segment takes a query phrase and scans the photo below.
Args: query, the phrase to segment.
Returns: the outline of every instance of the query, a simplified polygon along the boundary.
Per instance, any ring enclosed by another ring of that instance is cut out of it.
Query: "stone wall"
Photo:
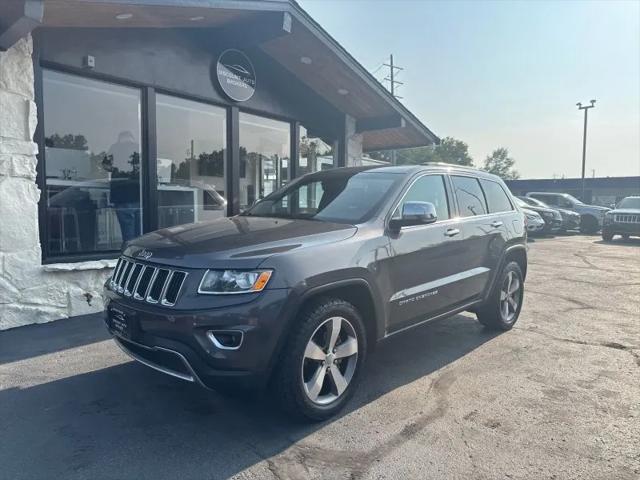
[[[115,261],[104,261],[73,264],[42,265],[38,225],[38,203],[40,192],[36,184],[37,146],[32,140],[37,121],[37,112],[34,100],[34,78],[32,62],[32,42],[30,38],[22,40],[5,52],[0,52],[0,330],[32,323],[40,323],[66,317],[99,311],[102,307],[101,292],[102,285]]]
[[[348,115],[347,114],[346,126],[348,142],[347,147],[347,153],[346,166],[362,166],[362,161],[363,150],[362,147],[362,134],[356,133],[356,119]]]

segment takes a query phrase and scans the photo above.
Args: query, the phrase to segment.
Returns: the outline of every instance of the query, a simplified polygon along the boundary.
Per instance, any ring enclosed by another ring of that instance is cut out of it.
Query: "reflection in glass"
[[[337,150],[334,143],[329,143],[321,138],[310,135],[305,127],[300,126],[299,162],[297,172],[297,177],[304,174],[332,168],[335,166],[335,157]]]
[[[46,225],[48,253],[52,256],[85,252],[113,251],[121,248],[122,243],[141,234],[140,143],[140,90],[47,70],[43,70],[44,127],[45,131],[45,190],[47,210]]]
[[[268,195],[289,181],[290,139],[290,124],[241,112],[240,120],[240,209],[243,210],[251,206],[255,201]]]
[[[157,95],[157,166],[159,211],[158,226],[162,228],[180,224],[216,219],[224,216],[226,207],[225,192],[226,120],[226,109],[166,95]]]

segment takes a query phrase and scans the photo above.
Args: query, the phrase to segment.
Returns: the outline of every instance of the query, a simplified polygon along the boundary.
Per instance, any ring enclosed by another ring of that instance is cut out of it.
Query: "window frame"
[[[254,109],[241,107],[233,102],[224,103],[186,92],[157,87],[115,76],[61,64],[40,59],[39,39],[35,35],[33,60],[34,76],[34,100],[37,106],[37,124],[34,134],[34,141],[38,146],[36,170],[36,183],[41,192],[46,191],[46,165],[44,112],[43,71],[48,70],[64,74],[136,89],[140,91],[141,175],[142,203],[141,207],[142,221],[142,235],[158,229],[157,155],[156,94],[168,95],[225,109],[226,115],[226,136],[225,175],[227,207],[225,214],[228,217],[239,214],[239,189],[240,179],[239,148],[241,141],[239,137],[239,111],[287,123],[290,130],[290,163],[288,183],[298,178],[296,170],[299,154],[299,120]],[[117,259],[121,254],[120,250],[58,255],[51,255],[48,248],[47,213],[46,195],[40,195],[38,206],[38,225],[40,240],[42,264],[73,263],[88,261]]]
[[[428,176],[438,176],[442,177],[447,203],[449,214],[449,218],[444,220],[438,220],[429,224],[408,226],[402,228],[403,231],[409,229],[431,227],[435,225],[440,225],[457,221],[458,210],[453,193],[451,181],[448,174],[444,172],[434,171],[432,172],[421,172],[410,178],[392,203],[390,208],[385,217],[385,230],[389,229],[389,223],[393,217],[393,215],[403,201],[409,191],[416,182],[422,178]]]
[[[477,179],[480,186],[483,192],[487,208],[487,215],[492,215],[496,214],[513,212],[515,209],[513,202],[509,195],[500,182],[495,181],[488,178],[477,177]],[[509,204],[510,208],[509,210],[504,210],[497,212],[490,212],[489,198],[487,192],[483,186],[483,182],[490,182],[498,186],[505,196]]]
[[[486,194],[483,189],[480,181],[480,177],[476,175],[465,174],[461,172],[454,172],[449,174],[451,185],[452,190],[452,194],[455,200],[457,208],[458,220],[476,219],[485,216],[496,215],[496,214],[489,213],[488,200],[487,202]],[[453,177],[459,177],[470,178],[476,181],[482,193],[483,199],[484,199],[485,213],[478,215],[465,216],[461,216],[461,210],[458,198],[455,192],[455,186]]]

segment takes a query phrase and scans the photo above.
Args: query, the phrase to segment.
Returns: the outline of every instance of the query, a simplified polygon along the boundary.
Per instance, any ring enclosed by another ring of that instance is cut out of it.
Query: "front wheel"
[[[614,234],[611,232],[603,230],[602,233],[602,239],[608,242],[613,240]]]
[[[493,291],[485,303],[481,307],[477,309],[477,317],[480,322],[488,328],[498,330],[510,330],[516,322],[519,316],[522,306],[524,298],[524,280],[521,268],[517,262],[512,261],[506,264],[499,276]]]
[[[354,306],[344,300],[327,298],[319,301],[306,310],[296,323],[290,336],[285,345],[273,379],[274,391],[282,407],[286,412],[307,420],[320,421],[335,415],[346,403],[354,392],[356,384],[366,358],[366,333],[360,314]]]

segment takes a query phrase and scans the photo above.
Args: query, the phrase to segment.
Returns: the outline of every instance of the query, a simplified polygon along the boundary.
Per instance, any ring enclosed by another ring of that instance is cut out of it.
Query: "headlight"
[[[530,220],[534,221],[538,219],[538,215],[526,214],[526,218],[529,220]]]
[[[256,270],[250,271],[228,270],[207,270],[203,277],[197,292],[203,294],[227,294],[260,292],[265,288],[272,274],[272,270]]]

